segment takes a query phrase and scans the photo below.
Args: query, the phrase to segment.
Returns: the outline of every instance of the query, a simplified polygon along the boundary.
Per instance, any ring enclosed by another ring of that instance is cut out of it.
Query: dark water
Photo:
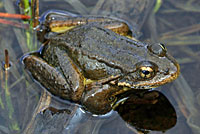
[[[79,134],[92,133],[97,134],[110,133],[125,134],[142,132],[155,134],[160,133],[165,133],[174,134],[183,133],[187,134],[192,133],[196,134],[200,132],[200,116],[199,111],[200,107],[200,88],[199,84],[200,64],[200,38],[199,33],[200,27],[199,23],[200,13],[200,2],[197,0],[178,0],[174,2],[169,0],[163,1],[158,11],[155,11],[155,3],[149,4],[142,16],[136,16],[138,9],[133,8],[139,1],[127,0],[123,1],[113,0],[106,1],[102,0],[96,1],[80,0],[70,0],[48,1],[40,0],[40,14],[45,11],[51,9],[57,9],[69,11],[74,13],[86,15],[90,14],[95,15],[104,15],[115,16],[124,19],[134,26],[135,29],[139,31],[137,35],[141,40],[152,43],[159,42],[165,43],[168,50],[177,60],[180,64],[181,70],[181,74],[178,79],[171,83],[156,89],[159,93],[161,97],[156,106],[137,105],[131,106],[131,99],[126,103],[125,107],[121,106],[114,112],[109,115],[102,117],[96,117],[89,114],[84,114],[78,106],[73,107],[74,113],[61,117],[69,120],[63,132],[68,133],[75,133]],[[20,60],[21,56],[28,52],[39,49],[40,44],[35,39],[35,34],[30,30],[25,30],[21,28],[16,28],[4,24],[0,24],[0,61],[4,62],[4,50],[8,49],[12,67],[7,72],[0,67],[0,134],[22,133],[26,130],[28,125],[34,117],[35,110],[44,90],[38,83],[34,82],[30,76],[24,69]],[[5,0],[0,2],[0,12],[19,13],[19,7],[13,2]],[[68,109],[72,104],[59,104],[55,99],[54,105],[58,105],[63,109]],[[38,115],[36,119],[41,119],[43,116]],[[25,23],[21,20],[13,20],[21,23]],[[47,112],[46,117],[51,117]],[[34,44],[31,47],[26,44]],[[152,117],[155,122],[152,122]],[[126,114],[131,112],[133,114]],[[131,109],[133,111],[127,111]]]

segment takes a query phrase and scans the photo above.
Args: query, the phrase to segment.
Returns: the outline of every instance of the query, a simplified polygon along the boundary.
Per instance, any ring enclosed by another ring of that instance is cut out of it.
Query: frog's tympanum
[[[45,15],[44,20],[40,25],[43,37],[44,44],[40,51],[25,56],[23,60],[25,66],[36,80],[40,82],[45,88],[53,94],[63,99],[69,100],[80,104],[89,111],[95,114],[104,114],[110,111],[114,105],[116,105],[117,98],[116,97],[129,90],[137,90],[154,88],[172,81],[179,75],[179,66],[175,59],[169,55],[164,45],[159,43],[157,44],[149,44],[138,41],[131,37],[131,31],[126,23],[118,19],[103,17],[83,17],[72,15],[71,16],[57,13],[49,13]]]

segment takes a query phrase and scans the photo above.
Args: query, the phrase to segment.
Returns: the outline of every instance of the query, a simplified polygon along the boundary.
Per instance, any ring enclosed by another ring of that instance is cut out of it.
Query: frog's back
[[[132,40],[123,36],[121,36],[115,33],[110,30],[100,27],[96,26],[84,25],[86,26],[81,26],[73,29],[65,33],[55,37],[54,41],[60,40],[58,41],[63,40],[61,44],[64,43],[73,58],[81,60],[77,62],[85,61],[81,58],[84,58],[86,56],[90,59],[96,60],[103,63],[107,65],[107,66],[114,67],[127,72],[132,71],[134,65],[138,62],[142,60],[146,57],[146,49],[147,45],[143,43]],[[77,57],[77,53],[79,57],[78,59]],[[75,56],[73,57],[73,53]]]

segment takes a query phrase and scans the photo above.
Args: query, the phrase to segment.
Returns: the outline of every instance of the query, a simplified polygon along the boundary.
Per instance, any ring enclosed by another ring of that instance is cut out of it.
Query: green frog
[[[63,99],[71,101],[80,104],[88,111],[94,114],[105,114],[110,111],[115,107],[119,95],[128,91],[135,90],[148,90],[170,82],[176,79],[179,74],[179,65],[173,57],[169,55],[164,45],[160,43],[154,44],[148,44],[137,40],[132,37],[133,32],[128,24],[122,20],[109,17],[80,16],[51,12],[50,12],[44,15],[43,20],[40,25],[40,31],[38,35],[42,36],[43,46],[38,52],[31,53],[23,57],[23,63],[33,77],[51,93]]]

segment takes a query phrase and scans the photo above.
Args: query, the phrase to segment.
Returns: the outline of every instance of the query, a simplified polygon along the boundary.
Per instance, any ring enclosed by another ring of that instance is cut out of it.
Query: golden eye
[[[137,74],[137,79],[140,80],[144,80],[151,79],[155,76],[158,71],[158,67],[154,62],[150,61],[142,61],[136,64],[137,72],[136,70]]]
[[[140,68],[140,72],[138,73],[140,73],[140,77],[146,79],[148,79],[154,76],[154,74],[155,74],[153,69],[152,68],[147,66],[146,68],[145,66]]]

